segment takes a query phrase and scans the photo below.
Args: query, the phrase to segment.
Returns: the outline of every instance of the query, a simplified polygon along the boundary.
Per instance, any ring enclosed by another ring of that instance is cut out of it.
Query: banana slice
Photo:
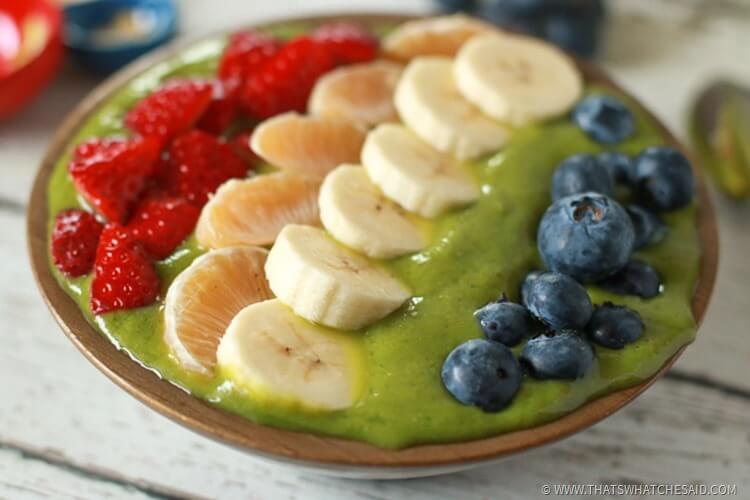
[[[453,63],[451,59],[439,57],[420,57],[413,60],[406,68],[397,86],[395,96],[395,104],[401,120],[424,140],[441,152],[451,153],[462,160],[475,158],[483,154],[498,151],[507,141],[510,132],[504,127],[485,116],[458,92],[454,79]]]
[[[408,218],[403,209],[384,196],[368,177],[362,166],[342,165],[327,175],[320,190],[319,203],[323,226],[340,242],[371,257],[378,258],[389,258],[417,251],[423,248],[425,243],[418,229]]]
[[[219,369],[240,388],[245,390],[256,400],[288,404],[298,404],[314,410],[341,410],[352,406],[362,393],[361,368],[363,363],[360,348],[349,334],[314,325],[297,316],[284,304],[275,299],[254,304],[245,308],[234,317],[219,345],[217,354]]]
[[[462,95],[489,116],[502,121],[516,125],[536,122],[560,115],[569,110],[580,97],[583,89],[582,77],[575,65],[562,51],[547,43],[525,36],[493,33],[481,35],[473,38],[462,47],[455,60],[454,71],[456,83]]]
[[[263,121],[255,129],[251,137],[251,149],[267,162],[276,167],[289,170],[322,180],[329,171],[343,163],[352,163],[358,161],[364,138],[364,132],[351,123],[346,121],[304,116],[294,112],[288,112]]]
[[[406,22],[400,25],[385,37],[382,44],[383,50],[387,57],[402,61],[406,61],[419,56],[435,55],[453,57],[467,40],[478,34],[496,30],[492,25],[461,14],[435,17]]]
[[[268,251],[260,247],[238,246],[211,251],[198,258],[173,281],[166,294],[164,315],[165,321],[164,339],[170,350],[184,368],[203,374],[212,374],[216,362],[216,350],[220,340],[233,317],[244,307],[273,297],[264,273],[264,266]]]
[[[356,330],[388,315],[404,303],[411,295],[410,291],[399,281],[384,269],[365,257],[337,243],[321,229],[299,225],[288,225],[282,230],[270,252],[265,267],[271,289],[280,300],[292,308],[296,314],[312,322],[343,330]]]
[[[316,180],[291,172],[281,172],[257,176],[250,179],[233,179],[223,184],[203,208],[195,230],[196,238],[199,244],[206,248],[218,248],[237,245],[270,245],[284,226],[290,223],[315,225],[319,223],[317,199],[320,182]]]
[[[454,159],[435,150],[402,125],[390,124],[382,124],[368,134],[362,153],[362,162],[370,178],[381,189],[383,193],[407,210],[429,218],[455,207],[474,202],[479,197],[479,188],[464,166]]]
[[[397,63],[381,60],[373,62],[342,67],[324,75],[315,84],[307,107],[311,114],[325,118],[344,120],[354,123],[365,129],[384,122],[394,122],[398,120],[393,103],[393,93],[403,67]]]

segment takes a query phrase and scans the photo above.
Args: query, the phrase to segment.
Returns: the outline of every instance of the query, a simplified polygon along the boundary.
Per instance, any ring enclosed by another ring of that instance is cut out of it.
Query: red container
[[[45,0],[0,0],[0,120],[6,119],[29,103],[51,80],[56,73],[63,56],[61,33],[62,16],[61,9],[53,3]],[[30,18],[45,25],[46,37],[41,43],[41,48],[26,61],[18,65],[11,64],[15,51],[23,50],[24,44],[30,42],[24,39],[24,25]]]

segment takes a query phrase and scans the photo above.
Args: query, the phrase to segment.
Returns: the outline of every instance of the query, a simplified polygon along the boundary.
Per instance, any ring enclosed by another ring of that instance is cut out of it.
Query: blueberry
[[[613,97],[602,95],[592,95],[585,98],[577,104],[572,113],[573,121],[590,137],[597,142],[605,144],[616,144],[632,135],[635,129],[635,123],[633,115],[623,102]]]
[[[521,291],[522,303],[527,306],[529,294],[531,289],[531,285],[535,279],[543,274],[543,272],[538,270],[533,270],[527,274],[521,286]]]
[[[554,173],[552,181],[552,199],[556,200],[568,196],[588,192],[594,192],[613,197],[615,192],[614,178],[610,169],[603,166],[599,163],[594,155],[588,154],[578,154],[567,158],[559,164]]]
[[[583,328],[588,322],[594,309],[586,289],[581,284],[568,276],[553,272],[549,272],[541,275],[530,284],[526,305],[530,313],[545,324],[556,330]]]
[[[667,233],[668,229],[664,222],[654,213],[638,205],[628,205],[625,208],[629,215],[633,224],[635,233],[635,239],[634,248],[636,249],[655,244],[663,240]]]
[[[520,358],[521,362],[535,379],[578,379],[586,375],[592,367],[594,359],[594,352],[592,346],[584,339],[574,331],[565,331],[552,335],[541,335],[529,340],[522,352]]]
[[[514,346],[524,337],[531,333],[533,326],[532,319],[525,307],[521,305],[502,299],[500,301],[490,303],[475,312],[474,315],[486,337],[490,340],[498,342],[508,346]]]
[[[647,263],[635,260],[628,263],[622,270],[600,282],[599,286],[610,292],[623,295],[632,295],[641,297],[647,299],[657,296],[661,290],[661,280],[657,272]]]
[[[658,211],[666,211],[681,208],[690,203],[693,197],[694,189],[694,180],[690,162],[681,152],[673,148],[661,146],[648,148],[639,154],[634,160],[635,182],[634,186],[637,198],[644,204]]]
[[[595,54],[599,38],[600,18],[593,12],[572,12],[554,13],[548,15],[543,25],[544,38],[566,50],[582,57],[589,58]]]
[[[551,205],[543,216],[538,229],[537,238],[538,249],[547,269],[568,275],[580,282],[592,282],[601,280],[620,270],[630,259],[635,238],[633,226],[627,213],[621,205],[609,197],[593,193],[586,193],[560,199]]]
[[[643,334],[644,324],[639,314],[635,311],[623,306],[617,306],[608,302],[596,308],[587,327],[587,333],[592,342],[613,349],[621,349],[627,344],[635,342]]]
[[[469,12],[473,10],[477,7],[477,0],[436,0],[436,2],[441,11],[448,12],[454,12],[465,11]]]
[[[616,183],[627,185],[631,185],[634,181],[633,162],[629,156],[625,154],[617,152],[604,152],[597,155],[596,158],[600,165],[608,169],[613,177]]]
[[[464,404],[476,406],[487,412],[496,412],[507,406],[520,388],[522,373],[519,363],[509,348],[501,344],[482,339],[474,339],[461,344],[450,353],[443,364],[441,375],[444,386],[458,401]]]

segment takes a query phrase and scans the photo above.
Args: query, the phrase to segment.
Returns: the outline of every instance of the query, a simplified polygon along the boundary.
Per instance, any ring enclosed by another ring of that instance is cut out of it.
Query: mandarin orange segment
[[[249,246],[236,246],[212,251],[196,259],[169,287],[165,302],[165,341],[172,354],[183,367],[194,372],[210,375],[216,364],[216,353],[220,340],[229,324],[236,314],[247,306],[273,297],[267,282],[264,269],[267,253],[264,248]]]
[[[384,55],[389,58],[404,62],[419,56],[444,56],[451,57],[455,56],[461,46],[469,39],[475,35],[497,29],[490,24],[459,14],[447,16],[428,18],[403,23],[385,37],[382,44]]]
[[[393,102],[393,94],[403,67],[398,63],[381,60],[374,62],[343,67],[331,72],[319,79],[314,88],[308,106],[311,114],[325,118],[346,120],[364,127],[369,127],[385,122],[396,122],[398,118]]]
[[[287,224],[319,225],[319,219],[317,199],[320,184],[317,180],[294,173],[284,171],[243,180],[232,180],[222,185],[202,211],[196,229],[196,237],[199,244],[207,248],[218,248],[239,245],[267,245],[273,243],[281,229]]]
[[[251,147],[254,152],[273,166],[321,179],[330,171],[342,163],[355,163],[359,161],[360,152],[364,141],[364,132],[348,121],[305,116],[290,111],[264,121],[255,129],[251,138]]]

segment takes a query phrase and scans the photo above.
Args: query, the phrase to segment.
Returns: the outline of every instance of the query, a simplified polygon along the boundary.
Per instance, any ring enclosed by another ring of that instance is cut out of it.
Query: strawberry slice
[[[155,269],[146,251],[128,230],[118,224],[109,223],[102,231],[94,262],[94,275],[91,286],[90,306],[94,314],[100,314],[117,310],[130,309],[149,305],[157,300],[160,289],[160,283]]]
[[[125,116],[125,123],[128,128],[144,137],[155,137],[159,139],[162,145],[165,145],[175,136],[192,128],[207,108],[211,102],[214,90],[213,83],[195,80],[181,80],[177,79],[170,81],[137,103]]]
[[[240,103],[247,112],[259,118],[267,118],[288,111],[294,110],[304,112],[312,88],[319,77],[336,66],[332,51],[328,45],[319,43],[311,37],[301,36],[290,41],[274,56],[246,80],[240,98]]]
[[[228,94],[221,82],[215,82],[213,98],[206,110],[195,127],[214,135],[219,135],[226,131],[237,115],[238,107],[236,100]]]
[[[200,213],[200,209],[181,198],[171,197],[151,197],[143,198],[127,227],[134,238],[143,245],[145,249],[153,258],[161,260],[171,255],[174,251],[193,231]]]
[[[78,191],[93,207],[110,221],[124,223],[129,216],[133,206],[152,172],[159,155],[159,141],[148,138],[130,140],[112,139],[93,139],[79,145],[74,152],[72,161],[67,168]]]
[[[372,60],[376,57],[379,46],[379,41],[373,34],[360,24],[349,22],[332,22],[321,26],[313,32],[312,37],[317,41],[322,43],[331,53],[337,65],[366,62]]]
[[[223,84],[228,96],[235,96],[244,82],[253,74],[259,70],[263,64],[277,53],[283,45],[280,41],[256,31],[248,30],[232,34],[219,64],[218,75]]]
[[[51,238],[51,252],[54,264],[61,272],[70,277],[76,277],[84,275],[90,272],[93,266],[96,250],[103,227],[91,213],[76,209],[61,211],[56,217]]]
[[[247,163],[252,168],[258,165],[261,160],[250,147],[250,140],[252,135],[252,131],[247,132],[242,132],[228,141],[228,144],[237,156]]]
[[[231,148],[214,137],[199,130],[194,130],[176,137],[169,150],[169,159],[162,174],[164,184],[171,194],[185,198],[191,203],[200,207],[207,202],[209,194],[213,193],[222,183],[231,178],[243,177],[247,174],[248,166],[234,154]]]

